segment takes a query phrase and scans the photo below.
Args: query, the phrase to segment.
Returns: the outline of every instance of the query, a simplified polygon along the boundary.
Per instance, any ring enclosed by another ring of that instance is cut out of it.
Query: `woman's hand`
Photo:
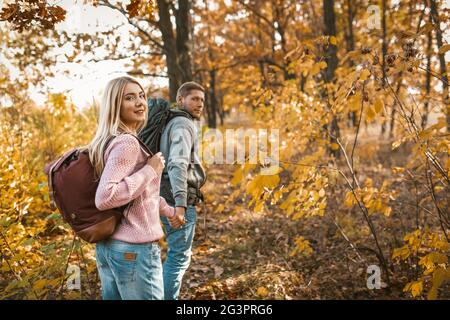
[[[153,168],[158,175],[160,175],[162,172],[164,168],[165,164],[165,160],[161,152],[158,152],[150,158],[148,158],[147,163],[149,165]]]
[[[169,218],[169,223],[173,229],[178,229],[183,225],[186,223],[185,216],[186,209],[183,207],[176,207],[175,210],[175,214],[174,216]]]

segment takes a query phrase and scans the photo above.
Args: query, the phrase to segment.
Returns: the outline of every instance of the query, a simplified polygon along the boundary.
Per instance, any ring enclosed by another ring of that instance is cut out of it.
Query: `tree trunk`
[[[324,17],[325,27],[325,35],[330,36],[336,36],[336,27],[335,20],[336,22],[334,7],[334,0],[323,0]],[[332,82],[334,77],[334,73],[337,67],[338,62],[337,55],[337,47],[329,43],[326,53],[326,57],[327,67],[325,71],[325,79],[327,83]]]
[[[447,132],[450,132],[450,105],[448,87],[448,77],[446,72],[445,53],[438,53],[439,60],[440,64],[440,73],[443,88],[443,92],[444,114],[446,115],[447,125]],[[440,21],[435,0],[430,0],[430,5],[431,15],[435,29],[438,50],[440,50],[443,45],[442,36],[442,32],[440,28]]]
[[[332,36],[336,36],[336,20],[334,8],[334,0],[323,0],[324,19],[325,27],[325,35],[330,37]],[[334,77],[335,71],[337,67],[338,62],[337,55],[337,49],[335,45],[329,43],[325,54],[326,56],[327,68],[325,69],[324,76],[325,84],[330,83],[334,81]],[[340,137],[340,132],[338,122],[335,116],[333,117],[330,128],[331,135],[330,140],[331,143],[336,143],[336,139]],[[328,151],[337,158],[341,157],[340,156],[340,149],[335,150],[331,149]],[[327,103],[329,108],[330,108],[328,101],[329,101],[327,90],[325,87],[323,96],[327,99]]]
[[[352,0],[347,0],[347,22],[348,26],[347,45],[347,52],[353,51],[354,49],[354,39],[353,26],[354,12],[352,6]],[[350,66],[354,66],[353,60],[349,60]]]
[[[163,49],[166,60],[167,71],[169,78],[169,95],[171,101],[175,101],[178,88],[181,84],[181,79],[179,72],[176,45],[175,37],[173,31],[173,27],[172,23],[170,19],[170,15],[169,6],[167,0],[157,0],[159,19],[157,23],[162,36],[163,44]]]
[[[383,87],[385,85],[387,81],[386,76],[386,58],[387,52],[386,33],[387,35],[386,26],[386,0],[382,0],[382,54],[382,83]],[[387,120],[385,118],[382,122],[381,129],[381,135],[385,134],[386,128],[386,124]],[[393,130],[392,126],[390,129],[390,134],[392,134]],[[395,110],[395,103],[393,107]],[[392,112],[395,113],[394,109]]]
[[[347,0],[347,22],[348,26],[347,41],[347,52],[350,52],[354,50],[354,39],[353,26],[353,22],[354,12],[352,6],[352,0]],[[356,113],[352,110],[349,114],[349,119],[354,127],[356,127],[357,123],[356,118]],[[349,63],[350,67],[354,67],[354,63],[352,59],[349,59]]]
[[[424,111],[422,115],[422,119],[421,124],[422,130],[424,130],[427,124],[428,119],[428,115],[429,97],[431,90],[431,63],[432,41],[432,35],[430,31],[428,34],[427,53],[426,57],[427,61],[427,65],[426,70],[427,68],[426,77],[426,94],[424,106]]]
[[[190,4],[189,0],[178,0],[178,9],[176,12],[176,47],[179,61],[178,65],[181,77],[181,83],[192,81],[192,72],[190,52],[189,40],[190,31],[191,27],[190,18]]]
[[[208,126],[211,128],[216,128],[217,124],[217,107],[216,86],[216,70],[212,68],[209,72],[210,78],[209,97],[209,101],[208,122]]]
[[[224,108],[224,97],[223,93],[220,93],[219,96],[220,96],[219,109],[220,124],[223,126],[224,124],[224,119],[225,115]]]
[[[283,52],[283,56],[284,56],[288,53],[287,49],[285,29],[283,24],[282,23],[282,18],[287,14],[284,10],[277,6],[273,6],[272,9],[275,13],[275,22],[277,23],[277,27],[275,29],[278,33],[280,37],[281,47],[281,51]],[[289,65],[291,64],[291,60],[290,57],[289,57],[284,60],[283,65],[284,69],[283,67],[284,80],[289,80],[296,79],[296,77],[295,73],[291,72],[289,72]]]
[[[157,0],[159,19],[157,23],[162,36],[163,44],[163,49],[166,60],[167,71],[169,78],[169,94],[171,102],[176,100],[176,93],[180,85],[184,82],[192,80],[192,72],[189,41],[190,31],[191,27],[189,19],[190,4],[188,0],[178,0],[178,9],[174,12],[176,23],[176,35],[174,32],[168,0]]]

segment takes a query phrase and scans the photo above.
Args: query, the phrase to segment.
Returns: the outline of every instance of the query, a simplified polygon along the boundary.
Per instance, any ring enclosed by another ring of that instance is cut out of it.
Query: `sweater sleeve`
[[[159,211],[161,216],[169,217],[173,217],[175,214],[175,209],[167,204],[166,200],[162,197],[160,197],[159,206]]]
[[[140,196],[145,190],[147,183],[158,183],[157,174],[150,165],[145,165],[140,170],[133,172],[137,163],[139,154],[141,152],[139,143],[132,135],[122,135],[114,139],[111,143],[109,155],[106,160],[105,166],[100,179],[95,198],[95,205],[100,210],[105,210],[120,207],[130,202]]]

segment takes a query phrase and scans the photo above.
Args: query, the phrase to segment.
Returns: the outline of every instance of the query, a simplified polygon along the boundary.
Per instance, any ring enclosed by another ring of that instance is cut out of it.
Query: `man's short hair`
[[[179,88],[177,92],[177,98],[176,96],[177,101],[180,96],[184,98],[189,95],[189,93],[193,90],[198,90],[204,92],[206,92],[205,91],[204,87],[197,83],[193,81],[189,81],[191,82],[186,82],[182,84]]]

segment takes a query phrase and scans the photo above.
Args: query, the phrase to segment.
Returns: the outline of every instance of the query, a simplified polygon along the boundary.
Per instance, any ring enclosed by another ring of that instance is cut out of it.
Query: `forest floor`
[[[254,213],[245,206],[245,202],[238,199],[234,206],[225,208],[222,212],[213,212],[214,208],[228,198],[233,190],[230,185],[233,170],[224,165],[212,168],[209,172],[209,179],[204,191],[213,196],[212,206],[208,206],[207,215],[200,206],[191,265],[185,276],[180,298],[185,299],[392,299],[407,298],[402,293],[402,285],[379,290],[367,288],[367,263],[361,262],[344,238],[338,234],[333,224],[325,217],[313,217],[306,221],[300,220],[294,221],[279,209],[266,210],[262,213]],[[290,255],[294,247],[294,237],[300,235],[311,241],[314,252],[309,256]]]

